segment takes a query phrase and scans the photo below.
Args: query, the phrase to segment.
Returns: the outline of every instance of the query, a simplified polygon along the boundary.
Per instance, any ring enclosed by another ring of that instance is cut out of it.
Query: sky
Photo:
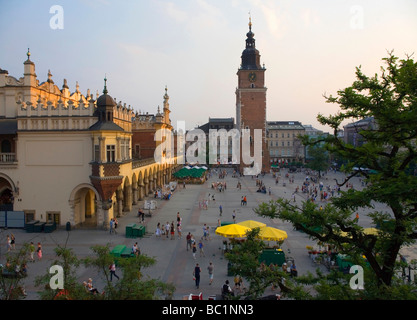
[[[131,106],[134,111],[156,113],[158,106],[162,108],[166,85],[168,90],[172,124],[176,127],[177,121],[185,121],[187,130],[206,123],[209,118],[236,117],[236,100],[237,74],[245,44],[250,12],[257,48],[266,67],[265,84],[267,88],[267,121],[299,121],[325,131],[330,129],[320,125],[316,120],[318,113],[328,115],[338,113],[337,105],[326,103],[324,95],[337,95],[337,91],[351,85],[355,79],[355,68],[361,66],[364,73],[371,76],[381,71],[382,60],[391,50],[401,59],[417,51],[417,1],[413,0],[231,0],[47,0],[0,0],[0,67],[16,78],[23,77],[23,65],[29,47],[39,81],[46,81],[49,69],[56,85],[62,89],[63,79],[67,79],[70,91],[74,92],[77,81],[82,92],[102,93],[105,75],[109,94],[116,100]]]

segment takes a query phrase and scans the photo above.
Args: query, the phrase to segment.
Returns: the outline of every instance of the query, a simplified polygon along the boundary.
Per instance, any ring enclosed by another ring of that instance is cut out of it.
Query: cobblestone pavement
[[[59,244],[72,248],[78,257],[82,258],[92,254],[91,246],[99,244],[113,246],[123,244],[130,247],[137,241],[142,253],[155,258],[157,262],[154,266],[143,270],[145,275],[167,282],[171,282],[177,287],[173,298],[178,301],[191,293],[196,294],[202,293],[205,300],[212,295],[220,294],[221,286],[227,278],[233,284],[233,277],[227,276],[227,262],[222,252],[222,242],[226,239],[213,232],[219,221],[232,221],[232,214],[235,209],[237,222],[250,219],[264,222],[269,226],[278,228],[287,232],[288,238],[281,247],[288,257],[292,257],[296,263],[299,274],[315,271],[317,267],[308,256],[306,246],[316,244],[305,234],[293,229],[291,224],[275,219],[271,220],[257,216],[253,211],[260,203],[281,197],[290,199],[296,187],[301,186],[306,177],[305,173],[294,173],[294,183],[290,183],[285,176],[286,170],[282,171],[278,185],[270,173],[261,178],[267,189],[271,187],[271,195],[257,192],[256,179],[249,176],[237,178],[232,177],[232,170],[228,168],[228,175],[223,179],[219,179],[217,174],[213,173],[210,179],[202,185],[186,185],[186,189],[180,186],[174,191],[171,200],[157,200],[158,207],[150,217],[145,217],[146,235],[141,238],[133,239],[125,237],[125,226],[130,223],[139,223],[137,216],[138,207],[143,207],[143,200],[134,206],[132,210],[119,219],[118,233],[110,235],[108,231],[92,229],[74,229],[68,232],[64,228],[50,233],[28,233],[20,229],[0,230],[1,249],[0,254],[0,263],[6,263],[6,236],[12,232],[16,237],[17,249],[23,242],[41,242],[44,254],[42,260],[28,264],[28,276],[24,281],[27,294],[26,299],[34,300],[39,299],[33,281],[35,276],[47,273],[54,257],[54,248]],[[178,239],[177,233],[174,240],[154,236],[157,222],[163,223],[175,221],[178,211],[182,219],[182,239]],[[204,257],[197,252],[195,260],[191,252],[186,250],[186,236],[190,231],[198,242],[203,235],[203,224],[210,227],[210,240],[204,240]],[[76,274],[81,282],[91,277],[99,291],[103,289],[104,283],[94,271],[81,266]],[[323,184],[333,186],[335,178],[341,182],[345,175],[337,172],[327,174],[322,180]],[[202,270],[200,288],[196,289],[192,273],[197,262]],[[417,257],[417,250],[414,246],[402,249],[408,261]],[[366,212],[360,212],[359,224],[365,227],[373,226],[370,218],[366,216]],[[214,284],[209,285],[207,267],[210,261],[214,264]],[[222,192],[212,189],[212,182],[226,182],[226,190]],[[211,198],[214,193],[216,200],[210,200],[207,209],[200,208],[200,201]],[[298,204],[305,200],[306,196],[299,192],[294,199]],[[361,188],[360,178],[353,178],[353,188]],[[243,196],[247,196],[248,206],[239,205]],[[219,215],[219,205],[223,208],[222,216]],[[241,184],[241,189],[236,188],[239,180]],[[273,292],[268,289],[264,294],[269,294]],[[324,270],[324,266],[318,266]]]

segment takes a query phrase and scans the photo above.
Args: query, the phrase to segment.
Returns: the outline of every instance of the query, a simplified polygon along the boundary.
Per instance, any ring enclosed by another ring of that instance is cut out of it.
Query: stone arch
[[[6,174],[0,173],[0,210],[4,210],[13,211],[14,198],[17,191],[16,187],[12,179],[8,176]]]
[[[89,227],[99,227],[99,218],[102,213],[101,202],[100,196],[98,192],[93,185],[87,183],[83,183],[75,187],[72,191],[69,198],[69,204],[71,208],[70,221],[71,225],[77,225]]]

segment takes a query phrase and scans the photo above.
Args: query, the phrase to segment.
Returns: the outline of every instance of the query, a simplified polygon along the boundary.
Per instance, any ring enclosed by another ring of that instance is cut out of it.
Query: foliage
[[[328,169],[329,165],[329,159],[328,152],[326,151],[324,146],[320,144],[315,144],[317,145],[311,145],[307,147],[309,155],[311,159],[307,165],[307,167],[312,169],[318,171],[320,178],[322,172]]]
[[[41,300],[50,300],[66,299],[75,300],[154,300],[164,298],[170,298],[175,290],[173,284],[166,284],[156,279],[144,278],[140,269],[152,266],[156,260],[145,255],[141,255],[129,258],[118,258],[116,261],[118,271],[121,270],[121,274],[117,273],[121,279],[114,282],[110,280],[110,275],[109,266],[116,260],[110,252],[109,245],[104,246],[98,245],[91,248],[94,255],[83,259],[78,259],[71,249],[59,246],[55,249],[56,259],[51,265],[59,265],[63,267],[64,275],[64,290],[50,288],[49,283],[51,276],[49,272],[42,276],[37,277],[36,281],[36,285],[45,287],[40,293]],[[88,268],[95,269],[105,282],[104,290],[101,293],[93,294],[87,290],[77,277],[77,269],[82,265]]]
[[[308,201],[298,206],[285,199],[263,203],[255,210],[259,215],[282,219],[290,222],[297,228],[315,239],[334,246],[339,250],[356,257],[365,256],[370,273],[367,284],[369,289],[361,294],[362,298],[376,298],[385,297],[393,293],[408,297],[413,294],[414,286],[404,286],[395,275],[399,250],[404,245],[413,244],[417,236],[417,203],[415,195],[417,188],[417,177],[410,174],[409,166],[414,164],[417,158],[416,140],[417,135],[417,65],[411,58],[400,60],[391,53],[383,59],[388,67],[382,68],[382,75],[370,77],[363,74],[360,67],[356,69],[357,80],[348,88],[338,91],[338,97],[328,96],[326,102],[338,104],[341,110],[335,115],[326,116],[319,114],[318,119],[321,124],[330,126],[334,133],[319,140],[309,140],[305,137],[302,143],[309,145],[324,143],[326,150],[338,157],[345,159],[347,163],[344,167],[347,175],[345,181],[336,181],[341,187],[360,174],[366,184],[362,190],[349,189],[333,199],[323,210],[319,210],[317,205]],[[346,142],[337,135],[343,122],[369,118],[375,123],[366,129],[357,128],[357,132],[362,138],[363,144],[356,147]],[[359,209],[366,210],[379,230],[377,235],[367,234],[355,219],[355,212]],[[374,206],[375,202],[386,206],[388,212],[378,212]],[[319,296],[324,291],[336,290],[334,286],[323,286],[318,291]],[[352,171],[354,165],[360,169]]]
[[[259,228],[254,228],[247,235],[247,239],[243,242],[236,243],[230,253],[226,253],[226,257],[231,264],[231,272],[236,275],[240,276],[249,282],[249,286],[245,292],[234,298],[239,299],[243,296],[252,299],[259,299],[263,295],[266,288],[272,286],[280,289],[282,295],[289,294],[293,298],[304,298],[309,295],[300,289],[295,282],[291,280],[287,273],[283,271],[281,267],[277,266],[266,266],[259,262],[259,257],[262,251],[265,247],[265,242],[259,240],[256,237],[259,232]]]
[[[49,273],[49,269],[46,274],[36,277],[35,282],[35,286],[43,286],[44,289],[39,292],[40,298],[43,300],[81,300],[90,299],[91,295],[86,291],[84,286],[79,282],[76,276],[76,272],[81,264],[81,262],[74,253],[72,249],[66,248],[66,242],[64,246],[58,246],[54,249],[56,256],[55,260],[51,262],[51,266],[58,265],[63,268],[63,277],[64,289],[52,289],[49,284],[51,279],[52,274]]]
[[[6,265],[0,267],[0,299],[5,300],[16,300],[21,299],[25,297],[25,293],[22,281],[25,276],[23,272],[23,268],[27,262],[27,257],[29,250],[29,244],[25,244],[17,251],[11,251],[6,254]]]

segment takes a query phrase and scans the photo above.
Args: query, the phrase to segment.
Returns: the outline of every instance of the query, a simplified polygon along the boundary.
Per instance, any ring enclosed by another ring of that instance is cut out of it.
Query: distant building
[[[206,136],[206,141],[210,143],[210,130],[219,134],[214,143],[216,144],[217,148],[213,154],[213,157],[217,159],[217,163],[222,164],[228,164],[233,162],[232,155],[232,137],[227,135],[230,131],[230,130],[235,128],[234,118],[233,117],[229,118],[209,118],[209,121],[207,123],[200,126],[197,128],[203,130]],[[222,158],[221,155],[221,148],[227,148],[227,156]],[[222,131],[226,135],[221,136]]]
[[[377,126],[374,117],[369,117],[362,119],[353,123],[347,124],[344,128],[344,139],[345,143],[348,143],[355,147],[358,147],[363,145],[366,141],[362,135],[361,136],[360,131],[365,130],[369,130],[376,129]]]
[[[316,139],[324,135],[324,132],[321,130],[315,128],[311,125],[303,125],[303,126],[305,129],[305,135],[309,137],[311,139]],[[308,151],[308,147],[305,147],[305,161],[307,162],[311,160],[311,158]]]
[[[305,158],[305,149],[298,137],[298,135],[305,135],[305,128],[299,121],[267,121],[267,142],[269,150],[269,156],[273,164],[286,164],[294,162],[304,162]]]

